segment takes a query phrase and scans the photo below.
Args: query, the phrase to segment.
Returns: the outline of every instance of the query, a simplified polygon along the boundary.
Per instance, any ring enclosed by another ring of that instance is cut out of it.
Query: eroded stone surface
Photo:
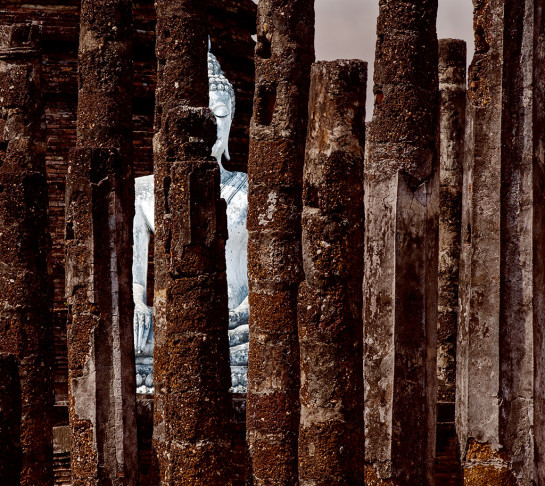
[[[253,116],[250,131],[248,231],[248,265],[250,317],[250,344],[248,369],[247,432],[254,485],[292,485],[297,483],[297,439],[299,423],[299,356],[297,330],[297,291],[302,278],[301,234],[302,186],[305,141],[308,113],[308,97],[311,65],[314,59],[314,5],[312,0],[261,0],[258,7],[256,61],[256,85]]]
[[[363,205],[363,163],[365,140],[365,94],[367,79],[367,64],[361,61],[316,62],[312,68],[309,107],[309,125],[306,146],[302,223],[303,264],[306,277],[299,290],[298,316],[301,380],[300,395],[301,411],[299,431],[299,482],[302,486],[364,484],[363,364],[362,301],[364,216]]]
[[[47,194],[42,117],[40,29],[37,25],[25,24],[0,25],[0,310],[0,348],[5,376],[0,394],[13,393],[11,397],[1,396],[2,434],[9,432],[5,442],[1,439],[2,447],[7,447],[6,456],[1,458],[0,482],[11,485],[30,486],[51,486],[53,482],[52,432],[53,378],[52,366],[53,352],[46,253],[47,249]],[[3,420],[14,420],[9,425]]]
[[[132,317],[133,313],[131,268],[132,258],[132,221],[134,213],[134,189],[132,173],[132,2],[128,0],[110,0],[103,2],[88,0],[82,2],[79,53],[79,84],[77,134],[77,145],[71,155],[68,171],[66,193],[66,292],[69,309],[68,329],[69,415],[72,437],[71,469],[74,486],[91,485],[135,485],[138,477],[136,426],[134,360]]]
[[[489,443],[480,443],[471,439],[467,449],[466,459],[463,478],[464,486],[518,486],[519,484],[513,474],[511,469],[511,465],[506,454],[493,449]]]
[[[375,100],[374,115],[368,131],[365,171],[365,215],[366,223],[365,246],[364,312],[365,447],[366,461],[383,480],[395,480],[413,486],[433,484],[433,463],[435,443],[438,214],[439,208],[438,99],[438,55],[435,25],[437,0],[400,2],[381,2],[377,27],[378,36],[375,67]]]
[[[373,466],[367,464],[364,468],[365,472],[365,478],[364,482],[365,486],[401,486],[402,484],[391,478],[386,480],[382,479],[378,476],[377,472]]]

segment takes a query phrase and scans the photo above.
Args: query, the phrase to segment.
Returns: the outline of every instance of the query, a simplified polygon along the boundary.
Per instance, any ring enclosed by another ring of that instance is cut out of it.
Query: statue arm
[[[146,305],[147,282],[148,260],[148,250],[151,231],[141,205],[137,203],[135,209],[135,214],[133,230],[133,298],[135,306],[134,317],[134,336],[136,353],[141,354],[144,350],[152,325],[152,309]]]
[[[135,303],[140,302],[145,302],[146,298],[147,284],[148,260],[148,250],[150,238],[150,230],[148,227],[146,219],[141,206],[137,204],[135,210],[133,233],[133,265],[132,269],[133,275],[133,287],[137,290],[134,294]]]

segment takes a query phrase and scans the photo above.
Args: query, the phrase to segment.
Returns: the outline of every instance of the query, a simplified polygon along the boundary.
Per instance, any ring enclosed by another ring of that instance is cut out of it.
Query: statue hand
[[[138,284],[133,284],[133,295],[135,304],[133,324],[134,332],[135,351],[137,355],[142,354],[152,327],[153,321],[153,309],[145,304],[143,298],[144,290],[142,286]]]
[[[211,153],[212,157],[216,158],[219,163],[221,163],[222,156],[225,156],[226,160],[230,160],[230,156],[228,146],[228,138],[223,137],[218,134],[218,138],[213,147]]]

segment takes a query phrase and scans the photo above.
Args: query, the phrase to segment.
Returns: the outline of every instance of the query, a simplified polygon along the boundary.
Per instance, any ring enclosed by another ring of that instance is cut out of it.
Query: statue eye
[[[213,111],[214,115],[220,118],[223,118],[228,116],[229,115],[229,111],[227,107],[225,105],[221,105],[213,109]]]

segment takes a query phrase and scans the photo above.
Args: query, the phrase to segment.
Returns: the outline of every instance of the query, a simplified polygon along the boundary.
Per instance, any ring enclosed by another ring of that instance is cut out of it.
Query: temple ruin
[[[545,486],[545,0],[474,0],[475,54],[468,69],[465,41],[436,38],[437,0],[379,1],[374,79],[367,80],[367,60],[316,61],[313,0],[73,0],[21,2],[5,0],[0,9],[0,486],[344,486]],[[374,107],[366,122],[366,87],[373,85]]]

